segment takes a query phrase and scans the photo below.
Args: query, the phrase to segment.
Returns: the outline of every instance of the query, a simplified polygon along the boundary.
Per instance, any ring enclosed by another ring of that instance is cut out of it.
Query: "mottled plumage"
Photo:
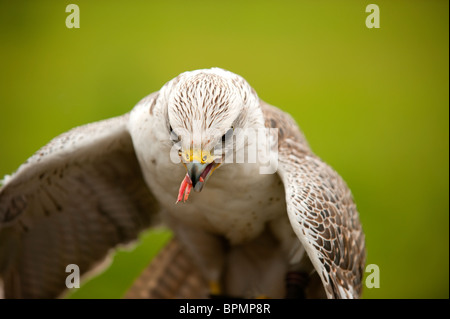
[[[284,112],[261,101],[248,83],[243,78],[218,68],[183,73],[141,101],[129,114],[76,128],[57,137],[20,167],[16,173],[6,179],[0,191],[0,275],[6,298],[50,298],[60,296],[65,290],[66,264],[78,264],[83,274],[99,268],[112,249],[118,245],[133,242],[141,231],[162,221],[174,231],[175,237],[134,284],[127,296],[133,298],[202,298],[208,296],[211,283],[219,285],[221,294],[250,298],[262,295],[275,298],[289,297],[285,282],[286,276],[305,283],[305,297],[357,298],[361,295],[363,270],[365,259],[364,236],[350,191],[341,177],[312,152],[294,120]],[[251,129],[278,128],[278,144],[271,144],[278,152],[277,172],[273,174],[259,174],[263,162],[218,165],[212,176],[207,175],[202,192],[192,194],[186,203],[174,205],[178,188],[186,172],[182,164],[170,160],[192,147],[202,156],[223,140],[230,127]],[[302,273],[300,277],[287,274]]]
[[[323,282],[328,297],[339,298],[350,298],[360,296],[362,292],[362,279],[364,271],[365,257],[365,245],[364,236],[353,199],[350,191],[344,181],[334,170],[313,154],[298,131],[296,123],[291,118],[279,117],[280,111],[270,106],[265,106],[266,125],[282,128],[279,137],[279,173],[285,185],[287,211],[292,225],[295,231]]]

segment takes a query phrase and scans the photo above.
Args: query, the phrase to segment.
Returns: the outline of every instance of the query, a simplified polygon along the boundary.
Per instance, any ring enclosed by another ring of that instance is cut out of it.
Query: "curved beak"
[[[210,152],[203,152],[200,150],[195,150],[193,151],[185,151],[180,154],[182,158],[182,162],[186,169],[187,173],[180,186],[180,187],[176,203],[180,202],[183,198],[184,194],[184,203],[188,198],[192,187],[196,192],[200,192],[209,177],[215,169],[222,164],[215,162],[215,158],[211,154]]]
[[[187,174],[190,179],[193,188],[195,192],[200,192],[209,177],[212,173],[220,164],[215,162],[215,158],[211,152],[203,150],[199,148],[184,150],[181,155],[182,159],[187,171]]]
[[[207,163],[203,163],[194,160],[194,161],[185,164],[189,177],[191,180],[194,191],[199,192],[201,191],[207,178],[209,177],[209,173],[213,167],[214,163],[215,162]]]

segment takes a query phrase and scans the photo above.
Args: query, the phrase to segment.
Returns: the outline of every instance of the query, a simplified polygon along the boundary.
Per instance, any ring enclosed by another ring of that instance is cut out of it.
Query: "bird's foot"
[[[210,280],[209,285],[210,294],[215,295],[219,295],[221,292],[221,288],[219,282],[215,281],[211,281]]]
[[[213,299],[221,299],[225,297],[221,295],[221,288],[219,282],[215,281],[210,281],[209,283],[209,287],[210,297]]]
[[[305,290],[308,284],[309,280],[309,276],[306,272],[291,271],[286,274],[286,299],[304,299],[306,298],[305,294]]]

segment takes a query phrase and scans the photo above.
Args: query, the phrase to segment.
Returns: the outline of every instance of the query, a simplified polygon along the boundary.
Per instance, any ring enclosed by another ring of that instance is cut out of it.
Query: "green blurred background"
[[[55,136],[75,126],[119,115],[129,111],[137,101],[183,71],[218,66],[232,71],[245,77],[264,100],[291,113],[304,131],[314,151],[342,175],[353,191],[366,235],[368,263],[380,266],[380,288],[365,289],[363,298],[449,298],[449,292],[449,40],[448,1],[376,1],[381,11],[381,29],[368,29],[365,25],[367,1],[208,1],[103,1],[67,0],[63,1],[0,1],[0,175],[11,173],[35,151]],[[109,270],[72,293],[71,298],[119,298],[170,236],[167,230],[145,233],[135,250],[118,252]],[[65,27],[66,5],[76,3],[80,8],[80,29],[69,29]]]

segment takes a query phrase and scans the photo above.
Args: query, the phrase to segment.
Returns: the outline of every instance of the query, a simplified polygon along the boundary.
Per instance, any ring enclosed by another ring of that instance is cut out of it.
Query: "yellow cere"
[[[203,164],[207,163],[211,163],[214,159],[214,156],[208,151],[203,151],[200,149],[191,149],[189,150],[184,150],[182,154],[184,160],[188,162],[196,161],[201,163]]]

